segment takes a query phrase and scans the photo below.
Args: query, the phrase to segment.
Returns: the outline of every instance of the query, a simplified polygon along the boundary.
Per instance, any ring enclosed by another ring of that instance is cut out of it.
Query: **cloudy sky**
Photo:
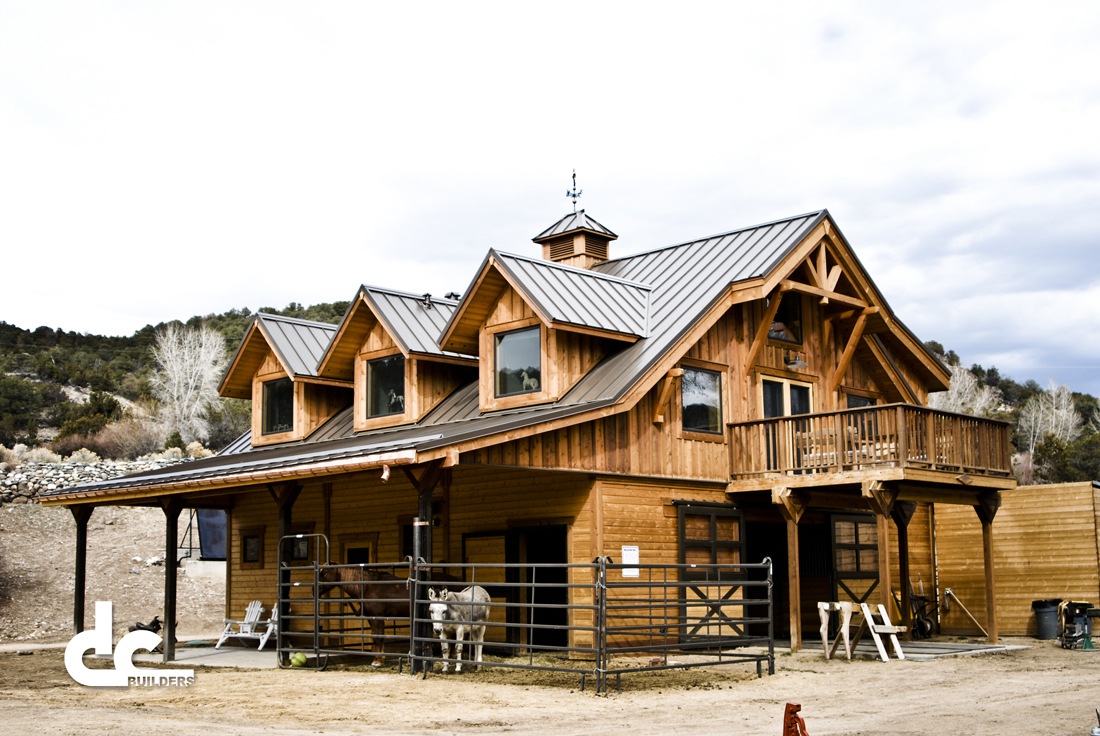
[[[572,208],[565,196],[576,168],[584,208],[620,236],[612,253],[622,255],[828,207],[896,313],[922,340],[937,339],[969,363],[998,366],[1005,375],[1100,394],[1100,2],[564,3],[175,2],[0,0],[0,321],[125,336],[148,324],[227,310],[351,299],[361,282],[434,295],[464,290],[488,248],[535,254],[531,238]]]

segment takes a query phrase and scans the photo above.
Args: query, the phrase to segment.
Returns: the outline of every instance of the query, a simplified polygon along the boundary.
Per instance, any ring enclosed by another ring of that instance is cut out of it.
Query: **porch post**
[[[798,523],[806,507],[804,499],[792,489],[784,487],[774,487],[772,491],[772,500],[779,508],[781,514],[786,521],[787,534],[789,609],[791,652],[801,651],[802,646],[800,578]]]
[[[982,526],[983,550],[985,573],[985,584],[987,619],[986,629],[988,636],[988,641],[992,644],[998,643],[999,638],[996,611],[993,538],[992,533],[992,523],[1001,503],[1001,497],[999,492],[993,491],[979,496],[979,503],[974,507]]]
[[[891,576],[890,555],[890,521],[889,516],[879,513],[876,515],[878,544],[878,561],[879,573],[880,601],[888,611],[893,604],[891,592],[893,584]]]
[[[183,503],[177,498],[170,498],[161,502],[166,519],[166,537],[164,603],[164,618],[162,651],[164,663],[175,661],[177,578],[178,519]]]
[[[434,489],[442,477],[444,469],[442,460],[435,460],[426,464],[419,477],[414,474],[409,466],[400,466],[418,495],[418,515],[414,531],[414,548],[429,566],[432,561],[432,500]],[[417,654],[410,643],[411,672],[415,674],[422,671],[422,664],[411,656]],[[413,560],[413,567],[417,584],[423,580],[420,566],[417,560]],[[430,629],[423,623],[415,634],[419,637],[426,637],[430,635]],[[416,589],[410,589],[410,611],[412,611]]]
[[[898,537],[899,565],[899,572],[901,591],[901,607],[900,614],[902,623],[907,627],[904,639],[911,640],[913,627],[911,597],[908,534],[908,525],[916,509],[916,504],[912,502],[896,502],[893,507],[891,515],[897,527]]]
[[[302,486],[292,481],[277,489],[272,486],[267,487],[278,507],[279,513],[278,535],[279,533],[280,556],[282,552],[281,546],[284,537],[292,534],[292,512],[293,506],[301,492]],[[278,571],[278,587],[275,605],[278,611],[280,622],[286,619],[289,613],[289,606],[281,603],[290,584],[290,570],[282,566]],[[276,649],[278,650],[283,634],[283,627],[281,622],[276,631]]]
[[[84,631],[85,625],[87,526],[94,507],[90,505],[76,505],[68,507],[76,524],[76,538],[74,584],[74,614],[73,618],[74,634],[78,634]]]

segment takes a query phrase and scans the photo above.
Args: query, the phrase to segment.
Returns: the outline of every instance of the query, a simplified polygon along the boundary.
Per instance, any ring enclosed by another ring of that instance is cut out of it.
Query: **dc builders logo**
[[[162,643],[162,637],[150,631],[138,630],[128,633],[120,639],[113,653],[114,669],[89,669],[83,662],[84,654],[93,648],[99,656],[112,655],[113,603],[108,601],[97,601],[95,605],[95,626],[74,636],[66,647],[64,661],[69,675],[79,684],[95,687],[120,687],[131,686],[154,687],[186,687],[194,683],[194,669],[157,669],[137,668],[132,661],[133,653],[139,649],[151,651]]]

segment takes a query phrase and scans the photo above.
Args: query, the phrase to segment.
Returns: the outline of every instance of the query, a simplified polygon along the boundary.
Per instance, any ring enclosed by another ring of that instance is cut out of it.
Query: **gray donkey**
[[[478,669],[482,660],[483,645],[490,608],[490,596],[484,588],[475,585],[456,593],[445,589],[429,589],[429,609],[433,625],[433,630],[441,642],[443,660],[443,672],[449,672],[452,646],[456,673],[462,671],[463,645],[468,633],[474,647],[474,670]]]

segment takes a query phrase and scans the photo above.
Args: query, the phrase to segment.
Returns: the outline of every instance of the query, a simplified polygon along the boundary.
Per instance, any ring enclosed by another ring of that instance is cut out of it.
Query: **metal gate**
[[[605,557],[586,564],[429,564],[422,561],[367,565],[328,565],[328,541],[321,535],[292,535],[280,543],[279,629],[277,637],[280,666],[289,666],[295,653],[304,655],[306,667],[322,668],[335,658],[359,662],[380,654],[425,676],[444,660],[428,614],[429,589],[442,586],[454,589],[481,584],[490,594],[484,666],[566,672],[580,675],[582,690],[591,676],[598,692],[605,692],[612,676],[618,688],[623,673],[746,663],[774,674],[774,640],[772,622],[772,561],[749,564],[622,564]],[[295,543],[311,547],[310,559],[287,559],[282,550]],[[565,604],[538,592],[547,585],[566,592]],[[387,610],[383,622],[371,627],[369,611]],[[382,579],[379,585],[355,585],[359,575]],[[475,664],[472,647],[465,647],[461,661],[467,666]],[[340,576],[353,582],[325,590]]]

